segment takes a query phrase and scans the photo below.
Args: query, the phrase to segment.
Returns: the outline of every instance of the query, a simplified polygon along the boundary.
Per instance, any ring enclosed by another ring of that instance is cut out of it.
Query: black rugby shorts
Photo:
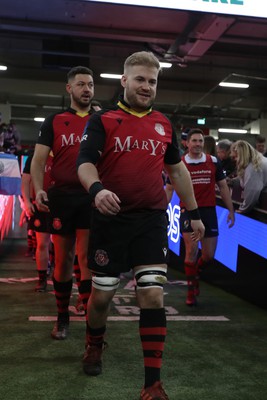
[[[204,237],[216,237],[219,235],[218,224],[217,216],[215,207],[199,207],[199,211],[200,213],[201,219],[205,227],[205,233]],[[185,208],[181,208],[180,225],[180,229],[181,233],[187,233],[192,232],[192,229],[190,223],[190,218],[189,214]]]
[[[115,216],[105,216],[95,209],[92,212],[92,217],[89,246],[89,268],[94,272],[112,276],[117,276],[122,272],[128,271],[136,266],[144,265],[167,264],[169,255],[168,249],[167,226],[167,215],[165,211],[161,210],[143,210],[126,213],[120,213]]]

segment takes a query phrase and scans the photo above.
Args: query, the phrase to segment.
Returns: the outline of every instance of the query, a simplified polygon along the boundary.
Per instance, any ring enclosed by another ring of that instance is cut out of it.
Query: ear
[[[68,82],[66,85],[66,89],[67,93],[71,94],[72,93],[71,86]]]
[[[127,77],[127,76],[123,74],[121,78],[121,84],[124,89],[126,87]]]

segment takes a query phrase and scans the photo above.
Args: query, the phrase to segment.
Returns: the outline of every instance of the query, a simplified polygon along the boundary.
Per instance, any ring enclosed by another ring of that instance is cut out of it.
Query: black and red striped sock
[[[72,288],[72,278],[70,281],[64,282],[59,282],[54,279],[56,278],[53,278],[54,288],[55,294],[58,313],[58,320],[66,319],[65,317],[69,314],[68,310],[69,306]]]
[[[155,382],[160,380],[160,372],[162,364],[162,356],[164,348],[165,339],[166,335],[166,317],[164,307],[159,309],[141,309],[140,314],[139,329],[142,346],[143,350],[145,373],[145,387],[152,386]]]
[[[86,333],[86,346],[88,345],[93,346],[102,347],[104,342],[104,336],[106,329],[106,325],[105,325],[102,327],[95,329],[91,328],[87,322]]]
[[[83,280],[80,282],[79,293],[81,297],[85,313],[87,313],[87,304],[91,293],[92,285],[92,280],[90,279],[86,280]]]
[[[75,255],[73,267],[73,269],[75,277],[78,290],[78,292],[80,287],[81,281],[81,273],[78,260],[78,256],[76,255]]]

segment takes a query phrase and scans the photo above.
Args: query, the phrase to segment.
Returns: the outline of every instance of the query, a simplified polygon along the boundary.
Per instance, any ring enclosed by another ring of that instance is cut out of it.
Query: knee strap
[[[116,277],[98,276],[93,276],[92,281],[92,286],[97,289],[101,290],[106,291],[116,290],[119,286],[120,282],[120,279]]]
[[[137,285],[137,289],[144,289],[154,287],[158,287],[163,288],[163,283],[164,285],[167,281],[166,273],[166,269],[161,267],[157,267],[149,268],[151,267],[147,267],[139,270],[135,273],[135,277]]]

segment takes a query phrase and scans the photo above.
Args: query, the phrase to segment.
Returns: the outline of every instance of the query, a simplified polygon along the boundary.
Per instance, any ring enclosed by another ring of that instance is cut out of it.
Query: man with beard
[[[88,305],[88,326],[87,345],[83,360],[83,369],[86,374],[95,376],[102,372],[102,353],[105,346],[104,337],[110,304],[118,286],[120,273],[133,270],[137,284],[136,291],[137,300],[140,310],[139,331],[142,345],[145,371],[145,383],[140,395],[140,400],[168,400],[167,396],[160,381],[160,374],[166,330],[166,318],[163,300],[163,285],[167,280],[166,276],[168,257],[167,222],[166,214],[167,202],[162,180],[162,171],[165,169],[175,189],[191,211],[193,232],[192,236],[195,241],[201,239],[204,233],[204,227],[200,219],[189,174],[180,158],[176,136],[169,120],[162,113],[152,110],[152,104],[155,98],[160,67],[158,59],[151,53],[143,51],[132,54],[126,59],[121,82],[124,92],[115,109],[99,111],[91,118],[83,137],[78,158],[78,175],[93,204],[89,257],[89,265],[93,273],[92,293]]]
[[[31,165],[31,174],[35,190],[37,207],[41,211],[50,211],[51,222],[50,227],[55,250],[55,267],[53,279],[58,315],[51,335],[53,339],[62,340],[67,337],[69,322],[69,314],[68,310],[72,287],[72,279],[74,256],[76,251],[81,272],[80,292],[82,296],[85,307],[91,292],[91,275],[87,265],[87,253],[89,237],[89,225],[91,214],[91,208],[88,195],[78,179],[76,168],[76,162],[83,131],[91,113],[91,101],[94,95],[93,71],[85,67],[79,66],[71,69],[67,76],[66,89],[70,96],[70,107],[66,111],[49,116],[42,124]],[[43,186],[45,165],[51,149],[54,156],[51,171],[51,183],[46,193]]]

